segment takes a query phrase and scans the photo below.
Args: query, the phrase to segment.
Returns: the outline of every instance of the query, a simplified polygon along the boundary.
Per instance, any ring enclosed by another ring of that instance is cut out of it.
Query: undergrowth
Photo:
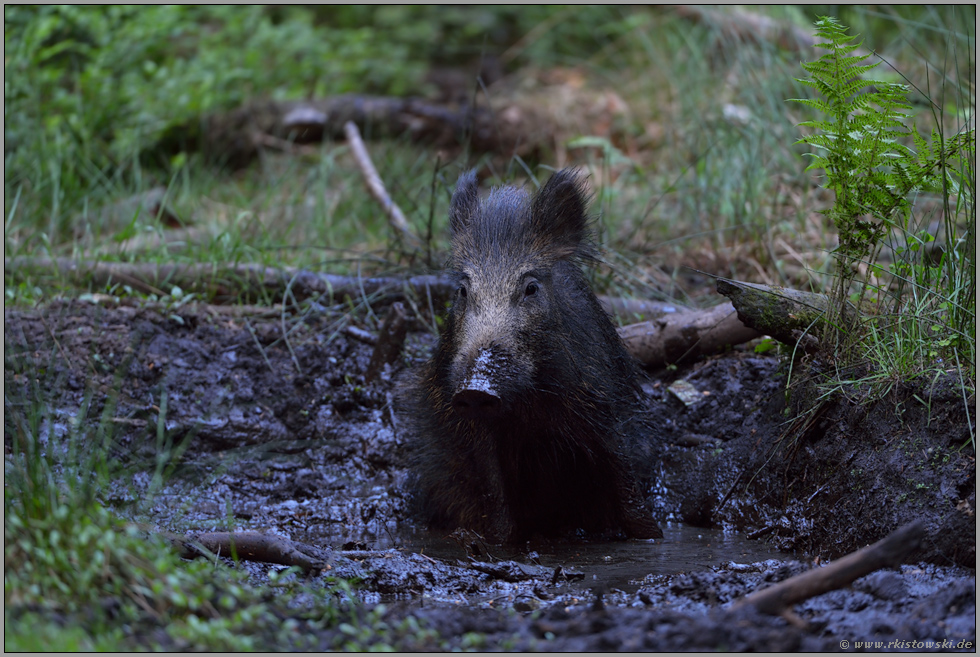
[[[300,16],[285,16],[277,22],[260,6],[98,6],[5,6],[5,127],[12,140],[6,147],[7,191],[26,186],[52,210],[47,231],[52,242],[63,236],[75,207],[90,190],[139,189],[147,182],[141,179],[150,174],[140,161],[178,170],[188,156],[178,153],[171,162],[161,161],[148,150],[171,133],[183,132],[189,147],[198,121],[208,113],[232,108],[255,97],[291,98],[361,90],[397,94],[417,85],[423,73],[420,62],[405,57],[402,44],[388,44],[384,56],[373,44],[375,34],[368,28],[340,30],[312,26]]]
[[[822,153],[808,153],[813,160],[806,170],[823,169],[828,177],[825,186],[835,192],[835,203],[826,213],[839,232],[835,289],[833,295],[838,312],[829,323],[849,332],[855,326],[841,326],[840,306],[848,299],[860,263],[875,262],[887,235],[896,230],[907,238],[905,251],[918,252],[923,244],[935,239],[928,231],[911,232],[914,195],[936,194],[962,201],[964,219],[970,223],[972,166],[974,131],[968,129],[952,136],[943,136],[941,121],[929,141],[908,125],[908,86],[864,77],[880,63],[861,65],[867,56],[850,54],[860,47],[832,17],[819,20],[817,36],[829,40],[820,46],[832,51],[819,60],[802,65],[813,77],[799,81],[818,90],[822,98],[797,100],[824,113],[829,118],[800,123],[817,131],[797,142],[819,147]],[[946,216],[950,246],[940,254],[937,268],[953,274],[943,283],[958,279],[955,272],[968,263],[960,248],[964,229],[957,230],[955,213]],[[934,287],[915,263],[899,262],[891,267],[899,283],[928,288]],[[965,335],[971,315],[954,299],[949,300],[954,329]],[[907,137],[916,143],[917,151],[902,142]],[[958,297],[964,290],[954,286],[951,291]],[[965,232],[971,233],[971,224],[966,223]],[[870,271],[882,273],[880,267]]]
[[[833,18],[823,16],[816,24],[819,47],[830,51],[818,60],[802,64],[811,77],[799,81],[817,91],[819,97],[796,100],[818,111],[824,117],[800,123],[814,131],[798,141],[819,148],[807,169],[824,171],[826,187],[834,192],[834,204],[824,213],[838,230],[835,276],[823,339],[835,355],[840,379],[831,386],[842,385],[846,372],[858,365],[870,367],[872,373],[859,382],[870,383],[878,392],[870,397],[877,398],[897,381],[910,380],[923,374],[949,372],[962,376],[965,403],[975,384],[976,325],[975,194],[975,130],[966,126],[976,108],[971,97],[966,98],[968,111],[955,134],[946,132],[945,97],[930,101],[935,123],[930,135],[924,137],[913,124],[908,85],[873,79],[867,75],[882,62],[864,64],[867,58],[846,28]],[[860,312],[848,313],[845,306],[852,303]],[[940,216],[930,224],[922,217]],[[943,242],[931,249],[938,235]]]

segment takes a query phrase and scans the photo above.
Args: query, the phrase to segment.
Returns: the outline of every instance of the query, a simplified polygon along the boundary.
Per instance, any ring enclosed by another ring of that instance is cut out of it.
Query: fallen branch
[[[201,556],[201,548],[214,555],[229,557],[237,559],[290,566],[297,566],[308,572],[329,568],[328,560],[330,553],[322,549],[289,540],[283,537],[252,532],[211,532],[189,535],[182,537],[167,536],[173,541],[176,539],[183,557],[190,558]]]
[[[662,302],[639,299],[630,299],[598,295],[598,300],[606,312],[625,321],[637,322],[654,320],[665,316],[684,312],[688,309],[673,303]]]
[[[465,143],[473,152],[510,153],[520,144],[517,154],[527,154],[537,144],[528,144],[520,137],[539,132],[532,117],[526,116],[513,125],[495,120],[495,114],[487,108],[446,105],[422,99],[355,95],[342,95],[327,98],[298,101],[252,101],[235,110],[207,117],[204,122],[187,125],[183,131],[188,135],[200,135],[199,141],[206,152],[235,168],[244,167],[256,157],[260,148],[271,143],[281,150],[284,144],[303,144],[345,137],[344,126],[351,121],[362,130],[370,129],[369,138],[406,136],[413,141],[428,143],[438,147],[459,147]],[[167,144],[156,144],[152,150],[164,149]]]
[[[911,554],[919,548],[925,535],[925,523],[918,520],[902,527],[876,543],[845,556],[824,567],[816,568],[749,595],[733,603],[732,610],[753,604],[761,613],[785,616],[795,623],[803,622],[790,611],[792,606],[816,596],[847,586],[857,579],[879,569],[900,565]]]
[[[388,299],[403,299],[409,291],[423,299],[430,294],[435,305],[449,299],[454,289],[449,280],[441,276],[425,275],[407,278],[391,277],[361,278],[318,273],[291,267],[275,268],[258,265],[145,263],[78,261],[67,258],[46,258],[19,257],[5,260],[5,275],[26,271],[58,275],[77,285],[105,288],[117,283],[129,285],[138,291],[164,296],[176,285],[184,292],[198,294],[217,301],[238,301],[245,293],[257,296],[265,294],[279,299],[289,285],[291,294],[299,300],[326,295],[336,303],[348,298],[384,297]]]
[[[776,286],[749,283],[722,278],[717,279],[717,291],[729,298],[737,311],[739,320],[745,325],[791,346],[798,346],[808,353],[818,351],[821,347],[819,338],[826,324],[825,320],[830,304],[829,298],[824,295]],[[845,304],[843,321],[850,323],[856,315],[856,310],[849,304]]]
[[[283,311],[279,308],[267,306],[238,304],[233,305],[221,304],[212,304],[196,301],[189,301],[176,307],[171,304],[160,302],[154,302],[137,298],[97,293],[93,293],[81,297],[84,301],[106,307],[122,307],[148,309],[154,310],[162,314],[187,314],[191,315],[206,314],[212,317],[262,319],[280,318]]]
[[[471,558],[468,566],[474,570],[487,574],[494,578],[514,583],[534,579],[543,579],[552,574],[552,570],[548,567],[520,563],[515,561],[481,562]],[[460,561],[461,566],[465,563]]]
[[[9,275],[23,271],[56,273],[76,284],[92,283],[97,286],[107,286],[115,282],[124,282],[143,292],[163,294],[163,289],[177,285],[186,293],[206,294],[211,290],[223,297],[233,300],[249,291],[262,290],[280,298],[289,281],[294,280],[290,292],[300,300],[332,291],[336,297],[370,295],[382,290],[395,295],[397,290],[407,288],[424,297],[427,289],[433,296],[433,303],[442,303],[452,295],[454,288],[448,278],[436,275],[406,278],[388,277],[362,278],[323,274],[291,267],[271,268],[254,265],[221,265],[128,263],[54,258],[17,257],[5,260],[5,273]],[[687,310],[671,303],[601,296],[599,300],[606,312],[625,320],[652,319]]]
[[[291,267],[276,268],[252,265],[128,263],[72,260],[68,258],[44,258],[18,257],[5,260],[5,274],[28,272],[58,275],[77,285],[105,289],[119,282],[139,291],[165,297],[175,285],[186,294],[197,294],[212,301],[236,301],[247,295],[281,298],[287,287],[297,300],[328,297],[325,303],[339,303],[347,299],[358,300],[370,298],[372,303],[401,301],[412,295],[424,299],[431,296],[433,307],[439,307],[451,297],[455,288],[447,277],[436,275],[424,275],[407,278],[393,277],[361,278],[318,273]],[[641,313],[656,319],[622,327],[618,330],[631,354],[647,367],[658,367],[717,352],[726,347],[759,337],[760,333],[741,324],[729,303],[706,310],[685,310],[681,312],[672,304],[601,297],[606,310],[629,318]],[[357,339],[364,341],[364,335],[353,335]]]
[[[742,324],[739,320],[732,305],[725,303],[703,311],[689,311],[666,315],[654,320],[622,327],[618,331],[629,352],[647,367],[660,367],[698,358],[705,355],[718,352],[728,346],[745,342],[761,336],[759,332]]]
[[[404,214],[399,207],[389,196],[364,144],[356,124],[352,120],[344,124],[344,129],[351,151],[371,196],[381,205],[387,216],[390,224],[403,239],[407,245],[414,249],[419,247],[420,241],[412,231]]]

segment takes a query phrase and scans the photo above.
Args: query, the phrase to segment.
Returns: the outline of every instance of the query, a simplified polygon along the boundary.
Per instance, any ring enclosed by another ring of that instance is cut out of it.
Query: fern
[[[826,212],[838,230],[837,268],[829,326],[837,326],[839,338],[843,333],[851,334],[857,325],[842,325],[842,307],[848,300],[859,262],[874,263],[884,238],[895,227],[907,233],[912,209],[909,199],[914,192],[935,191],[948,197],[959,183],[951,173],[951,161],[970,151],[974,141],[974,130],[945,141],[936,133],[929,142],[908,126],[910,106],[907,86],[870,79],[868,75],[879,63],[865,64],[866,56],[856,53],[861,46],[837,20],[824,16],[815,23],[817,38],[825,40],[816,46],[829,51],[816,61],[801,64],[811,77],[797,81],[818,91],[819,97],[814,99],[792,99],[818,111],[823,117],[800,123],[815,132],[795,142],[815,147],[818,151],[805,154],[813,159],[806,170],[824,170],[826,177],[825,187],[835,192],[835,204]]]

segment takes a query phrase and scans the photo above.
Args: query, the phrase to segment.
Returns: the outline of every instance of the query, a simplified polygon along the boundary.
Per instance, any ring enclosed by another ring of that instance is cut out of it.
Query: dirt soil
[[[5,309],[5,398],[12,405],[40,395],[51,410],[42,438],[65,434],[72,425],[112,427],[114,454],[123,468],[105,500],[121,513],[166,532],[258,530],[321,548],[332,575],[359,577],[356,595],[369,607],[384,602],[390,626],[406,627],[406,619],[441,636],[414,633],[402,647],[563,650],[856,650],[860,641],[905,641],[878,649],[929,649],[928,640],[973,651],[976,645],[976,489],[974,449],[968,443],[975,398],[965,400],[952,375],[894,387],[882,402],[864,404],[860,388],[821,400],[813,384],[800,383],[787,403],[785,360],[741,349],[670,372],[651,373],[644,383],[652,425],[660,429],[631,454],[667,535],[663,541],[591,542],[586,539],[502,547],[429,534],[410,517],[404,449],[390,404],[398,372],[427,357],[435,342],[432,334],[411,333],[401,362],[370,384],[361,380],[373,348],[338,331],[340,317],[325,311],[301,318],[245,316],[193,304],[171,310],[70,300],[34,309]],[[908,565],[870,574],[844,589],[818,596],[794,607],[803,625],[729,605],[748,593],[863,547],[917,517],[926,520],[927,540]],[[154,474],[158,457],[168,451],[178,457],[161,486]],[[305,647],[330,647],[337,631],[310,630]],[[242,564],[261,579],[269,565]],[[717,550],[693,560],[703,541]]]

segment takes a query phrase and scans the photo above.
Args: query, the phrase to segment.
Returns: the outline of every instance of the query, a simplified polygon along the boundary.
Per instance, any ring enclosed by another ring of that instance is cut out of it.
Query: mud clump
[[[435,356],[403,388],[402,407],[416,451],[413,469],[420,511],[432,526],[475,530],[493,540],[520,540],[536,534],[557,535],[576,530],[651,539],[663,535],[645,505],[623,452],[625,439],[638,432],[639,391],[633,363],[582,273],[582,264],[595,260],[595,249],[589,240],[583,183],[570,169],[557,172],[533,198],[520,188],[495,188],[486,200],[479,199],[475,173],[462,175],[451,203],[452,256],[449,269],[458,286]]]

